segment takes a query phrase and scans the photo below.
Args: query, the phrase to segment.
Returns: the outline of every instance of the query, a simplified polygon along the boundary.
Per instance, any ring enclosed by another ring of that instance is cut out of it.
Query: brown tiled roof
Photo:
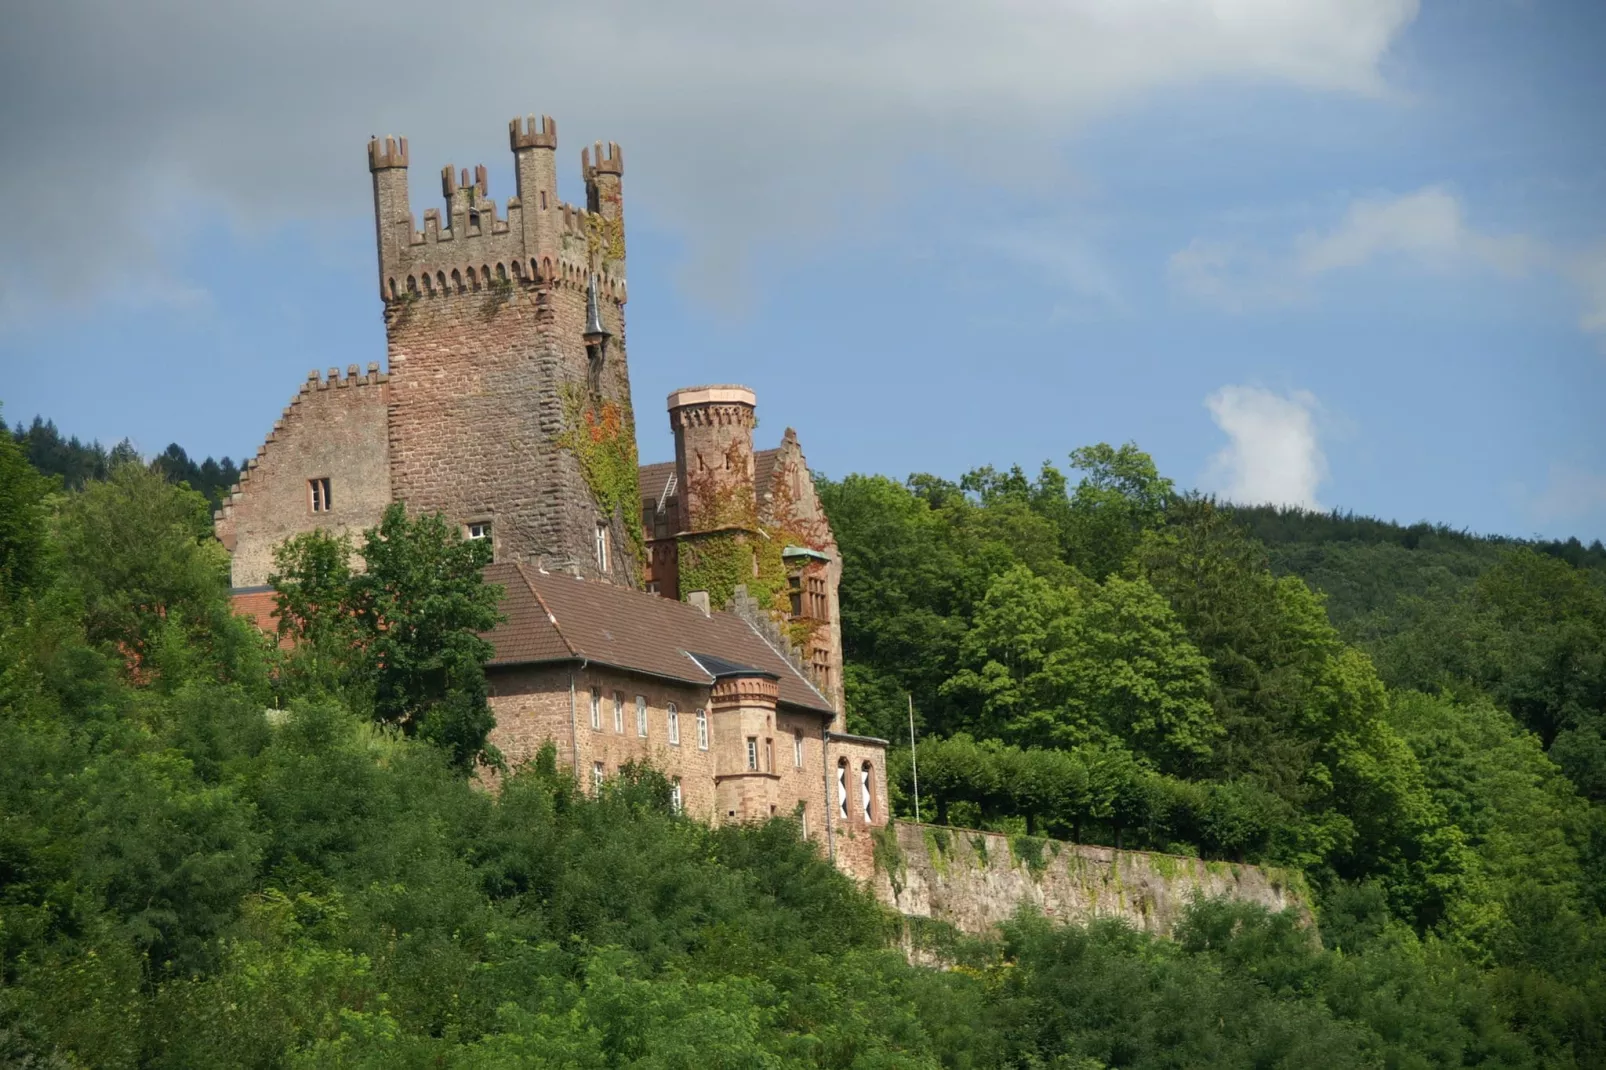
[[[707,686],[715,679],[688,652],[708,655],[764,671],[780,679],[780,702],[829,715],[835,713],[826,698],[746,620],[732,613],[716,612],[707,617],[696,607],[634,589],[542,571],[525,565],[497,564],[487,569],[486,581],[503,585],[506,593],[501,608],[507,621],[486,636],[496,647],[490,667],[554,661],[586,660],[622,669]]]
[[[754,452],[755,490],[758,498],[761,502],[764,494],[770,489],[776,462],[781,451],[778,449],[762,450]]]
[[[675,470],[675,463],[671,461],[644,465],[639,466],[638,475],[640,491],[643,502],[656,507],[659,498]]]

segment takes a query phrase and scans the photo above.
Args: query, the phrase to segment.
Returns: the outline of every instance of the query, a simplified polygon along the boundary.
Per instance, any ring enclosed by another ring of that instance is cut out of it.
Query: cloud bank
[[[1088,119],[1153,91],[1228,78],[1363,95],[1382,90],[1378,61],[1417,12],[1416,0],[824,0],[803,6],[778,0],[597,0],[559,5],[535,0],[494,0],[458,9],[412,0],[281,0],[273,5],[236,0],[55,0],[11,10],[0,44],[0,128],[0,197],[17,211],[0,257],[0,299],[59,297],[169,270],[174,251],[199,226],[274,227],[287,221],[367,215],[363,146],[370,133],[411,136],[417,200],[444,163],[504,165],[506,120],[542,110],[559,118],[565,180],[573,180],[580,146],[598,138],[621,141],[627,154],[627,206],[686,239],[692,280],[722,286],[741,275],[740,257],[756,243],[837,227],[841,210],[888,183],[896,165],[916,152],[994,180],[1025,179],[1052,164],[1059,142]]]
[[[1204,402],[1215,422],[1230,442],[1212,458],[1205,484],[1222,497],[1240,504],[1292,505],[1318,510],[1317,489],[1327,475],[1327,462],[1319,443],[1314,418],[1318,402],[1309,392],[1297,391],[1284,396],[1255,386],[1227,385],[1212,393]]]
[[[1286,250],[1276,252],[1253,246],[1196,239],[1168,259],[1171,282],[1196,299],[1234,313],[1308,300],[1323,277],[1393,258],[1417,268],[1446,274],[1466,270],[1493,270],[1509,278],[1543,272],[1576,289],[1583,307],[1579,320],[1579,329],[1606,339],[1606,244],[1580,252],[1560,249],[1522,234],[1495,234],[1471,225],[1459,197],[1438,184],[1401,196],[1354,199],[1341,221],[1325,231],[1308,231],[1294,238]]]

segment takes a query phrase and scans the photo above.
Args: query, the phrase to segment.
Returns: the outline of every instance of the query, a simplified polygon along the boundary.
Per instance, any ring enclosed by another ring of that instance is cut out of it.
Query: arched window
[[[870,762],[864,762],[861,767],[860,778],[862,809],[864,820],[868,824],[873,822],[873,801],[871,767]]]
[[[667,706],[666,714],[667,718],[667,732],[669,744],[678,745],[680,740],[678,717],[678,706],[671,701]],[[644,699],[638,698],[638,703],[644,703]]]
[[[849,817],[848,806],[848,791],[847,780],[848,768],[846,758],[839,760],[837,770],[837,795],[839,818],[845,822]]]
[[[794,729],[793,746],[794,768],[802,768],[804,763],[804,736],[801,729]]]

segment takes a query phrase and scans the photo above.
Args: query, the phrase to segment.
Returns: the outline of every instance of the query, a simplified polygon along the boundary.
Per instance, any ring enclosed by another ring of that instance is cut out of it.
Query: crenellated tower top
[[[486,167],[459,170],[448,164],[442,171],[443,209],[427,209],[420,222],[413,217],[408,190],[408,139],[389,136],[369,140],[368,155],[373,182],[381,296],[389,302],[525,282],[584,289],[594,275],[601,295],[621,304],[625,299],[625,264],[621,183],[623,155],[617,143],[595,143],[595,156],[582,149],[582,171],[588,202],[583,209],[558,200],[555,158],[557,127],[551,116],[530,116],[509,122],[509,144],[514,155],[517,190],[500,211],[489,193]]]

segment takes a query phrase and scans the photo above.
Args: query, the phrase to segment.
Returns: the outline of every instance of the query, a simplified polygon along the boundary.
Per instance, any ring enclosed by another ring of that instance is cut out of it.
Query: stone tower
[[[518,187],[501,212],[488,193],[485,168],[441,170],[444,210],[427,209],[418,230],[408,200],[408,141],[392,137],[370,140],[368,153],[374,193],[379,280],[389,347],[388,448],[391,495],[414,512],[439,511],[493,542],[495,557],[632,585],[639,580],[641,543],[635,440],[624,336],[625,260],[621,188],[622,155],[616,143],[580,153],[588,207],[564,205],[557,197],[556,125],[549,116],[509,123]]]
[[[707,533],[732,530],[751,531],[758,527],[754,483],[753,434],[757,401],[751,389],[733,384],[678,389],[668,397],[669,416],[675,444],[675,460],[680,509],[680,532]]]

